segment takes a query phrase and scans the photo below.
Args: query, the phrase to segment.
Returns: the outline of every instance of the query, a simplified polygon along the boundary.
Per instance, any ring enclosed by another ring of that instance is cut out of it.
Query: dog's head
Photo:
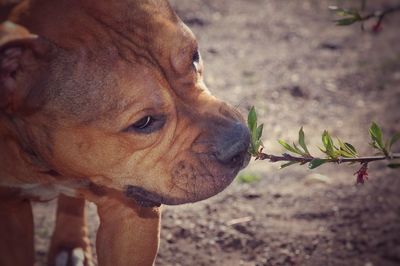
[[[36,162],[44,165],[60,176],[54,178],[70,177],[90,179],[94,184],[122,191],[128,197],[132,197],[144,205],[186,203],[208,198],[224,189],[248,161],[249,134],[241,115],[233,108],[212,96],[203,81],[203,64],[194,35],[175,14],[165,0],[121,1],[68,0],[62,1],[33,1],[18,8],[13,17],[14,22],[24,27],[7,22],[2,27],[0,108],[18,130],[23,148],[29,147],[29,154],[36,156]]]

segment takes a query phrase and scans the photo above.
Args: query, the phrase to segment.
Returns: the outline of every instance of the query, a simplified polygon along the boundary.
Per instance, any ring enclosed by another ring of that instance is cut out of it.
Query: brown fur
[[[219,192],[229,184],[240,168],[221,164],[215,160],[215,139],[233,123],[242,123],[242,117],[232,108],[210,95],[202,80],[203,70],[201,62],[197,73],[193,66],[192,57],[197,49],[197,43],[192,33],[179,19],[164,0],[129,1],[59,0],[33,0],[24,2],[13,11],[10,17],[16,27],[4,23],[0,31],[0,43],[3,66],[0,93],[0,149],[7,152],[0,155],[0,187],[21,189],[20,196],[26,195],[26,184],[50,188],[61,186],[74,191],[74,196],[83,197],[98,204],[101,223],[97,245],[100,265],[150,265],[154,259],[158,244],[159,209],[146,208],[144,199],[163,204],[178,204],[205,199]],[[146,115],[165,118],[164,127],[150,134],[141,134],[125,130]],[[64,196],[62,205],[59,209],[57,228],[63,228],[68,221],[79,228],[84,226],[81,213],[76,218],[64,218],[63,214],[75,205],[82,204]],[[67,236],[56,232],[51,251],[51,265]],[[88,245],[83,240],[86,234],[78,234],[67,248],[82,247],[87,254]],[[133,249],[141,256],[130,256]],[[0,257],[6,254],[0,247]],[[87,256],[86,265],[91,264]]]

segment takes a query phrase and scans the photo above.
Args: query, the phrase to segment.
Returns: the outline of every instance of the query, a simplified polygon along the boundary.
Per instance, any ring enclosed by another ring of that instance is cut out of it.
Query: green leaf
[[[261,146],[263,145],[261,140],[260,139],[262,135],[263,128],[263,124],[258,127],[257,126],[257,116],[254,105],[250,110],[248,116],[248,122],[247,120],[249,131],[250,129],[251,137],[249,152],[251,155],[256,156]]]
[[[249,148],[248,153],[253,156],[256,156],[256,152],[254,151],[254,147],[252,143],[251,144]]]
[[[255,128],[256,130],[257,122],[257,115],[255,109],[255,108],[256,107],[252,106],[249,112],[248,117],[248,126],[251,132],[254,132]]]
[[[382,135],[382,131],[380,127],[374,122],[373,122],[369,130],[370,135],[374,145],[375,142],[377,144],[377,148],[383,151],[384,149],[383,139]]]
[[[303,128],[302,126],[299,132],[299,144],[303,149],[306,154],[310,156],[310,154],[305,143],[305,135],[303,129]]]
[[[336,25],[341,26],[345,26],[350,25],[360,20],[359,19],[358,17],[347,17],[349,18],[345,18],[336,20],[335,19]]]
[[[283,140],[278,140],[279,143],[287,150],[297,154],[302,154],[300,153],[294,148],[287,143]]]
[[[355,158],[356,156],[357,158],[358,154],[354,146],[349,143],[344,143],[345,147],[347,148],[350,153],[354,155]]]
[[[256,151],[258,152],[261,146],[262,148],[263,146],[263,142],[261,140],[257,140],[256,143]]]
[[[250,142],[249,153],[254,156],[257,154],[256,146],[257,146],[255,142],[252,141]]]
[[[328,132],[329,131],[324,131],[323,135],[322,136],[322,142],[325,148],[328,149],[332,149],[333,147],[332,140]]]
[[[388,147],[389,151],[390,151],[393,145],[399,140],[400,140],[400,132],[397,132],[396,134],[391,137],[389,145],[389,149]]]
[[[320,159],[316,159],[312,160],[309,164],[309,169],[314,169],[326,163],[327,161],[328,160]]]
[[[351,158],[357,157],[357,152],[356,154],[355,149],[351,144],[345,143],[343,143],[339,138],[338,141],[340,147],[339,151],[340,155],[344,157]]]
[[[328,132],[329,131],[324,131],[323,135],[322,136],[322,141],[324,146],[326,150],[325,151],[321,150],[325,153],[332,158],[336,158],[337,156],[337,155],[334,150],[334,146],[333,141],[331,137]]]
[[[338,144],[339,142],[339,147],[342,149],[346,150],[347,149],[343,141],[342,141],[338,138],[337,137]]]
[[[258,153],[260,149],[263,145],[262,141],[260,140],[254,140],[256,141],[251,141],[249,149],[249,153],[254,156],[256,156]]]
[[[280,166],[280,169],[286,168],[286,167],[299,163],[297,162],[290,162],[286,163]]]
[[[322,147],[318,147],[320,151],[326,154],[326,149],[325,151]]]
[[[400,163],[391,163],[393,164],[389,164],[388,167],[395,169],[400,168]]]
[[[337,15],[342,16],[355,16],[359,15],[357,10],[355,9],[347,9],[341,8],[337,6],[329,6],[328,9],[332,11],[336,12]]]
[[[262,138],[263,128],[264,124],[261,124],[261,125],[257,127],[255,137],[257,140],[260,140],[261,136]]]
[[[293,147],[297,152],[299,154],[303,156],[307,156],[307,154],[300,149],[295,143],[293,143]]]
[[[340,156],[348,158],[354,158],[354,156],[346,151],[346,150],[341,149],[337,152],[341,155]]]
[[[372,147],[381,151],[381,148],[375,143],[377,142],[373,142],[369,144],[372,146]],[[375,154],[378,155],[382,153],[380,152],[378,153]]]

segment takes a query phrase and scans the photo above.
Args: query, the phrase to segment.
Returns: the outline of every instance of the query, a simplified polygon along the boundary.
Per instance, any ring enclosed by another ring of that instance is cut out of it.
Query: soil
[[[368,144],[368,128],[371,121],[377,121],[388,135],[400,130],[400,35],[398,30],[400,15],[394,14],[385,18],[382,30],[376,34],[371,32],[372,23],[366,23],[364,32],[359,25],[338,28],[332,21],[334,17],[327,7],[336,1],[314,0],[292,1],[268,0],[173,0],[172,4],[181,17],[197,35],[206,68],[206,82],[215,95],[236,106],[245,114],[253,104],[257,107],[259,118],[265,125],[264,136],[265,151],[279,155],[282,151],[276,139],[296,140],[298,129],[303,125],[312,153],[318,153],[321,134],[325,129],[357,146],[361,154],[373,153]],[[174,207],[164,206],[160,249],[156,265],[350,265],[358,266],[400,265],[400,180],[399,171],[387,169],[385,163],[370,164],[368,183],[356,186],[353,174],[360,166],[323,166],[311,172],[304,166],[294,166],[281,170],[277,164],[256,161],[241,173],[260,177],[259,181],[244,185],[236,181],[225,191],[208,200],[194,204]],[[54,211],[54,202],[46,204],[34,204],[38,266],[43,264],[52,226],[51,215]],[[98,223],[94,207],[88,204],[92,239]],[[370,10],[397,1],[367,1]],[[350,5],[358,5],[359,1],[345,1]]]

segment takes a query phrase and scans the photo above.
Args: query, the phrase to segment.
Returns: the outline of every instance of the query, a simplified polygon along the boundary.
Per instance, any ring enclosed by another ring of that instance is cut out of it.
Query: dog
[[[240,169],[246,166],[249,160],[248,149],[250,137],[242,116],[236,109],[213,97],[203,81],[203,64],[196,39],[188,27],[179,19],[166,0],[33,0],[22,2],[14,7],[0,27],[0,245],[0,266],[34,265],[32,201],[47,201],[58,197],[57,217],[48,258],[48,265],[92,265],[84,211],[85,199],[97,205],[100,223],[96,239],[98,265],[153,265],[158,248],[161,204],[174,205],[199,201],[217,194],[230,184]]]

